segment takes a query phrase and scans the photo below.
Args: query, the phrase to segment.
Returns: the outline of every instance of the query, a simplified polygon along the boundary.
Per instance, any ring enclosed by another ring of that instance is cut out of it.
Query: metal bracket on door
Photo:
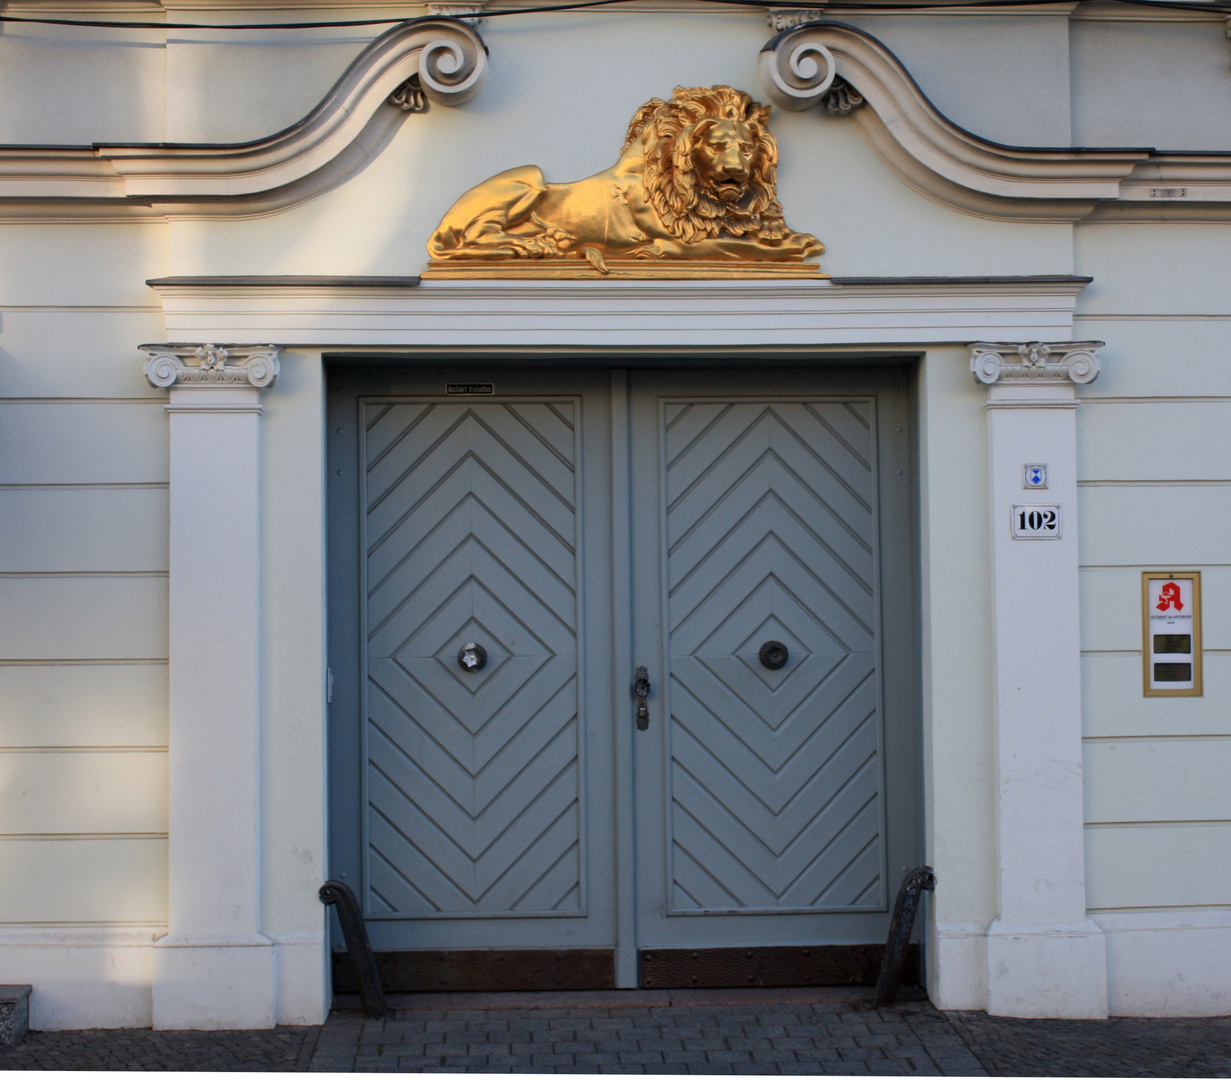
[[[633,692],[637,699],[635,718],[637,730],[646,730],[649,725],[649,715],[647,701],[651,688],[648,676],[648,669],[644,666],[638,666],[635,672],[635,681],[633,687]]]

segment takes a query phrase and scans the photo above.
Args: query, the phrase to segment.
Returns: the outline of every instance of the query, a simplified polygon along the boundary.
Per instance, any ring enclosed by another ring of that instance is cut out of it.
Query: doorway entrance
[[[372,368],[330,378],[331,713],[331,872],[354,888],[390,984],[422,989],[725,985],[764,981],[767,957],[801,983],[810,965],[874,964],[865,947],[884,939],[894,885],[918,854],[918,772],[907,390],[901,369],[656,370]]]

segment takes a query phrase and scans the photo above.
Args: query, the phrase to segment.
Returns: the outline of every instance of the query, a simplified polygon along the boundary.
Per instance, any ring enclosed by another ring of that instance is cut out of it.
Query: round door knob
[[[759,656],[761,664],[766,668],[772,670],[780,669],[788,662],[789,652],[785,644],[774,640],[764,642],[760,649]]]
[[[461,649],[458,656],[458,662],[463,670],[472,673],[477,672],[483,668],[487,661],[487,652],[482,646],[473,642],[468,642]]]

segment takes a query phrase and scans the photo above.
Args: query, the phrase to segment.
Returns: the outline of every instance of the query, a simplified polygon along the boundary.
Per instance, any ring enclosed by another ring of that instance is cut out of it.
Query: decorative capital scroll
[[[429,15],[436,17],[445,17],[456,18],[477,29],[484,21],[481,16],[488,0],[471,0],[471,2],[428,2],[427,7]]]
[[[275,346],[232,346],[224,348],[211,344],[187,345],[143,345],[138,348],[148,356],[143,371],[150,384],[159,388],[178,386],[229,386],[262,389],[273,385],[279,372],[279,348]]]
[[[1076,342],[1048,342],[1006,343],[978,342],[971,344],[971,371],[977,380],[986,385],[997,383],[1030,384],[1070,382],[1076,384],[1088,384],[1096,379],[1101,369],[1097,352],[1105,343],[1101,341]]]
[[[865,103],[865,99],[854,87],[839,76],[835,77],[825,97],[827,111],[833,115],[846,116]]]
[[[767,21],[773,30],[780,32],[793,29],[808,22],[815,21],[823,16],[822,9],[815,7],[802,8],[796,7],[768,7],[767,12]]]
[[[821,15],[818,9],[770,8],[770,21],[772,26],[782,32],[765,45],[760,54],[759,71],[763,89],[773,103],[789,111],[803,111],[823,101],[830,115],[845,116],[864,104],[864,98],[855,87],[838,75],[834,56],[830,49],[817,38],[816,27],[807,27]]]
[[[811,37],[809,29],[805,26],[778,34],[763,47],[759,59],[759,75],[763,90],[774,104],[788,111],[804,111],[815,105],[828,95],[836,77],[836,64],[833,54],[827,46]]]

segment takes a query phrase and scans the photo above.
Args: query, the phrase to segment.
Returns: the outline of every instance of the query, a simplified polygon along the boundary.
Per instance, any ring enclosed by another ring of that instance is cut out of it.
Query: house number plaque
[[[1059,539],[1061,534],[1061,509],[1059,505],[1014,505],[1012,509],[1012,535],[1014,539]]]

